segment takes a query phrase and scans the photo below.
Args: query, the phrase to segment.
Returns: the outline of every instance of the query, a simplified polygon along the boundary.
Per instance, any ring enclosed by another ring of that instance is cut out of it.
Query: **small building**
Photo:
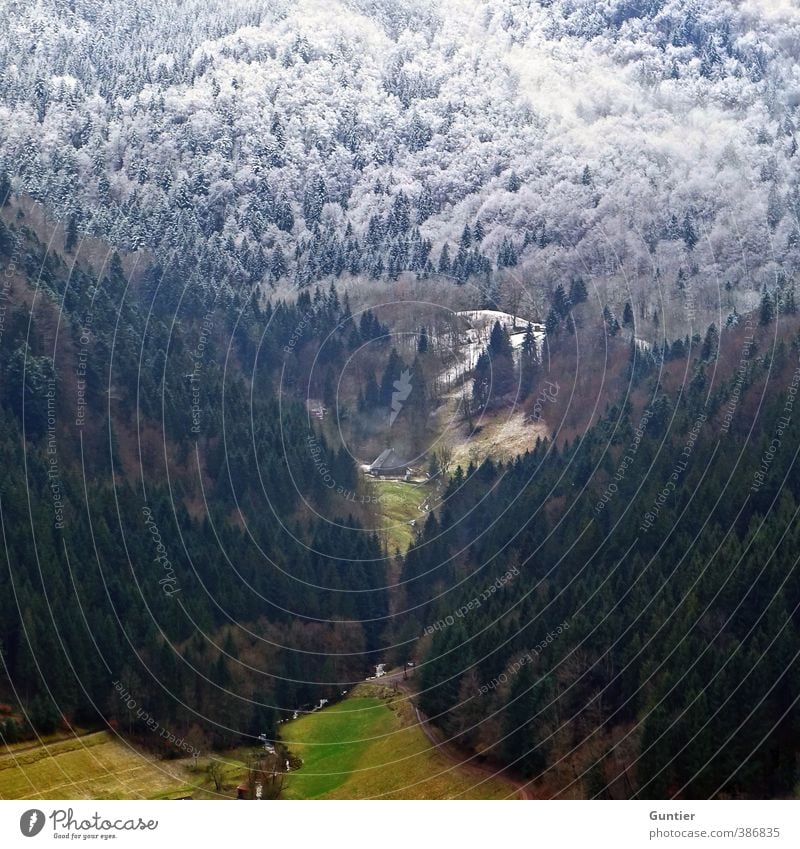
[[[394,477],[405,476],[408,470],[407,463],[397,454],[393,448],[388,448],[383,451],[369,467],[369,473],[376,477],[390,476]]]

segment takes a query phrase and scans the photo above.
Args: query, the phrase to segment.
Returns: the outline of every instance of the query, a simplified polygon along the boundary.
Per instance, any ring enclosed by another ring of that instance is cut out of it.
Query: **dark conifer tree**
[[[438,272],[442,274],[450,274],[452,268],[451,263],[448,243],[445,243],[441,251],[438,264]]]
[[[764,285],[760,304],[759,319],[761,326],[769,325],[775,317],[775,304],[772,296]]]
[[[74,250],[77,243],[78,235],[77,217],[74,214],[69,216],[66,228],[64,248],[67,253],[72,253]]]
[[[634,324],[634,315],[632,307],[630,302],[626,301],[623,311],[623,318],[622,322],[623,326],[633,328]]]
[[[566,293],[563,285],[560,282],[556,287],[553,297],[552,305],[558,316],[562,319],[566,319],[570,312],[572,305]]]

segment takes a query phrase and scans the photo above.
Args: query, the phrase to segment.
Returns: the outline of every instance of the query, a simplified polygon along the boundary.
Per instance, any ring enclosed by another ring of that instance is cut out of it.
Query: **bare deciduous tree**
[[[221,762],[213,758],[209,762],[206,769],[208,776],[212,780],[216,792],[221,792],[223,785],[223,772]]]

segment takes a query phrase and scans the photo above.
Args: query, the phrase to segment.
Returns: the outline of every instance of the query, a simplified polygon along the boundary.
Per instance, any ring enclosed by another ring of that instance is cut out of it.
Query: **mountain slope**
[[[800,16],[791,8],[711,0],[634,3],[532,2],[422,3],[303,2],[270,7],[241,0],[234,5],[183,4],[176,10],[158,4],[19,2],[5,7],[3,24],[16,36],[0,46],[7,71],[0,80],[3,123],[0,156],[15,184],[46,200],[65,217],[123,247],[150,246],[164,262],[199,264],[237,286],[363,274],[375,276],[439,272],[480,285],[486,298],[502,300],[504,277],[517,275],[534,293],[551,288],[557,276],[591,275],[606,301],[636,300],[648,322],[656,308],[692,322],[682,301],[666,307],[680,271],[696,294],[693,310],[705,317],[714,309],[715,289],[729,282],[740,309],[752,304],[753,292],[797,268],[795,134],[799,88],[795,73]],[[459,252],[463,227],[477,228]],[[449,241],[449,261],[440,263],[440,250]]]

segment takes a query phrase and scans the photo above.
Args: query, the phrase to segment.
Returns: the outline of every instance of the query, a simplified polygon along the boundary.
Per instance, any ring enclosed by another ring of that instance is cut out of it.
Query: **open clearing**
[[[108,732],[101,731],[36,745],[29,742],[0,747],[0,799],[100,799],[167,798],[171,796],[192,795],[184,773],[186,761],[161,761],[126,744]]]
[[[302,758],[304,765],[289,776],[284,793],[288,799],[334,798],[342,799],[389,798],[400,799],[433,799],[446,798],[491,799],[514,798],[516,787],[504,778],[492,776],[477,767],[455,764],[429,741],[417,723],[413,707],[406,698],[380,686],[361,684],[344,701],[316,713],[304,716],[283,726],[282,737],[292,752]]]
[[[452,439],[452,466],[461,465],[465,471],[471,462],[478,466],[489,457],[496,461],[511,461],[518,455],[535,448],[537,438],[546,439],[549,433],[545,423],[533,423],[526,421],[525,413],[520,409],[489,414],[484,414],[480,419],[480,428],[475,432],[470,434],[466,425],[462,425],[460,439]]]
[[[405,552],[415,537],[417,528],[424,524],[428,512],[420,508],[436,491],[434,483],[391,480],[376,480],[371,482],[375,493],[379,499],[378,508],[381,519],[380,526],[390,554],[394,553],[395,549]],[[411,525],[412,520],[417,522],[416,526]]]
[[[206,770],[208,759],[201,758],[195,771],[193,758],[163,760],[133,747],[106,730],[92,733],[68,736],[53,736],[40,740],[0,746],[0,799],[166,799],[190,796],[196,799],[234,797],[236,784],[242,779],[245,767],[240,750],[215,758],[221,765],[224,784],[221,793],[216,793]]]
[[[284,742],[303,760],[303,766],[289,775],[283,796],[290,799],[333,798],[450,798],[495,799],[515,797],[515,784],[478,767],[459,764],[437,749],[418,726],[413,707],[405,698],[383,686],[363,684],[356,687],[350,699],[282,726]],[[107,799],[234,798],[237,784],[244,778],[247,749],[237,749],[214,757],[221,766],[222,792],[215,792],[207,772],[207,758],[201,758],[195,771],[192,758],[161,760],[126,744],[107,731],[0,746],[0,799]]]

